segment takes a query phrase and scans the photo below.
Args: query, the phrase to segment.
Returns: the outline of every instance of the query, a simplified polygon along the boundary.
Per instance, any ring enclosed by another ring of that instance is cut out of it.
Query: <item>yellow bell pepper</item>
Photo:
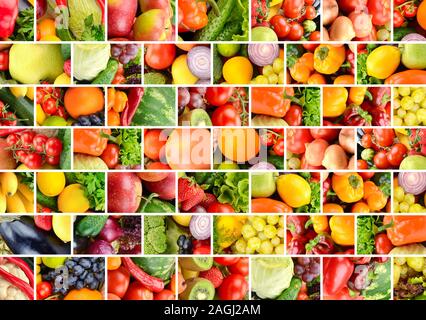
[[[339,245],[346,246],[354,246],[354,216],[332,216],[329,221],[329,225],[331,230],[331,236],[334,242]]]
[[[347,106],[346,105],[348,97],[348,90],[344,87],[325,87],[323,90],[323,117],[337,117],[343,114]]]
[[[281,7],[283,1],[281,0],[273,0],[275,1],[271,1],[269,5],[270,6],[269,9],[268,16],[266,19],[266,21],[270,21],[272,18],[274,16],[278,14]]]
[[[367,87],[351,87],[349,93],[349,101],[357,105],[361,105],[363,102],[367,91]]]
[[[362,178],[359,174],[354,172],[349,172],[351,173],[347,173],[340,175],[333,175],[332,180],[332,188],[340,200],[347,203],[352,203],[357,202],[363,198],[364,194],[364,183]]]
[[[328,221],[328,217],[325,215],[311,215],[310,218],[313,224],[314,231],[318,234],[324,232],[328,229],[329,226]]]
[[[314,54],[314,69],[318,72],[322,74],[332,74],[337,72],[346,59],[346,53],[344,45],[321,44],[315,49]]]

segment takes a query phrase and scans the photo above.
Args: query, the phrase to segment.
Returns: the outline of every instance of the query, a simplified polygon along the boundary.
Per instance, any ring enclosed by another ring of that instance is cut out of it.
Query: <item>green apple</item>
[[[257,198],[262,197],[270,197],[275,193],[276,189],[276,178],[278,174],[275,172],[267,172],[261,173],[254,172],[252,175],[251,185],[252,187],[252,196]]]
[[[63,73],[63,68],[64,62],[61,51],[61,46],[57,44],[13,44],[9,53],[9,71],[13,79],[24,84],[39,84],[43,79],[53,83],[57,77]]]
[[[400,47],[402,54],[401,59],[402,63],[406,68],[411,69],[426,69],[426,44],[401,44]]]

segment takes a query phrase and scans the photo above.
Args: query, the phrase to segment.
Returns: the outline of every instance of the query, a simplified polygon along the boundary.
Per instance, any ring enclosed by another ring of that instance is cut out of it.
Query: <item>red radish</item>
[[[98,237],[99,239],[104,240],[108,242],[112,242],[117,239],[121,237],[123,235],[123,231],[120,226],[116,220],[116,219],[109,217],[111,218],[108,218],[105,224]]]
[[[373,27],[371,15],[367,14],[365,11],[361,10],[355,10],[349,14],[349,18],[352,22],[354,27],[356,37],[360,38],[367,37],[370,33]]]

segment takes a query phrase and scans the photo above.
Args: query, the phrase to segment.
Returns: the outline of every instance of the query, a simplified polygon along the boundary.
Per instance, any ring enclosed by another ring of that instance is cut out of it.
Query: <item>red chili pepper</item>
[[[122,262],[123,264],[133,277],[142,284],[149,290],[156,293],[161,292],[164,288],[164,283],[162,279],[154,277],[148,274],[140,268],[128,257],[122,257]]]
[[[130,88],[128,91],[128,100],[126,104],[126,106],[121,115],[121,125],[124,126],[128,126],[130,125],[138,107],[143,97],[144,93],[144,88]]]
[[[30,283],[30,287],[34,285],[34,275],[33,271],[28,265],[25,261],[20,258],[10,257],[6,257],[6,258],[10,263],[14,264],[18,267],[24,272],[28,279]]]
[[[7,0],[1,1],[0,10],[0,38],[8,38],[12,35],[14,31],[15,25],[19,10],[18,11],[19,0]]]
[[[19,289],[27,296],[29,300],[34,300],[34,291],[32,287],[27,283],[21,279],[4,270],[3,268],[0,268],[0,277],[3,277],[6,281],[10,283]]]
[[[16,133],[21,132],[27,130],[25,129],[0,129],[0,137],[4,137],[9,135],[13,133]]]
[[[354,265],[349,258],[343,257],[337,257],[335,258],[324,258],[324,268],[323,272],[324,282],[323,288],[325,296],[334,296],[346,286],[354,270]]]
[[[102,23],[104,23],[105,15],[105,0],[97,0],[97,2],[100,8],[101,8],[102,14]]]

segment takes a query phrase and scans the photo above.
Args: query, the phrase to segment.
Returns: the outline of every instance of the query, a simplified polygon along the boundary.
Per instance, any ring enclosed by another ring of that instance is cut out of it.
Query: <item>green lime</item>
[[[65,257],[42,257],[42,261],[44,265],[52,269],[55,269],[63,265],[64,265],[64,263],[67,258]]]
[[[278,41],[278,38],[275,32],[271,29],[267,27],[259,26],[261,27],[256,27],[251,30],[251,40],[254,41],[266,41],[270,42],[274,41]]]
[[[240,49],[240,44],[218,44],[217,47],[218,53],[225,57],[231,57],[237,54]]]
[[[67,122],[64,118],[57,116],[50,116],[43,121],[42,126],[67,126]]]
[[[224,161],[219,165],[218,169],[223,170],[232,170],[239,169],[239,165],[231,161]]]

